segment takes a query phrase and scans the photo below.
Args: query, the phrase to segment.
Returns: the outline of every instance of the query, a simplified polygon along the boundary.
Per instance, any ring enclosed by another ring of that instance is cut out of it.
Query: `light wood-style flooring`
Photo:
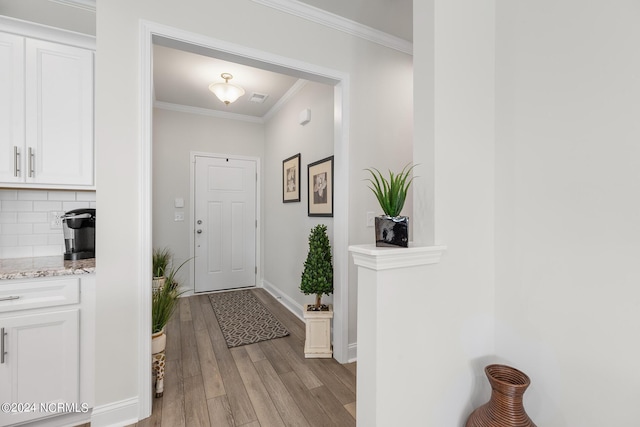
[[[136,427],[158,426],[162,427],[199,426],[224,427],[244,426],[248,427],[307,426],[355,426],[356,402],[356,364],[341,365],[333,359],[305,359],[303,350],[305,334],[304,324],[263,289],[253,289],[254,294],[283,324],[290,332],[290,336],[239,347],[228,349],[207,295],[198,295],[182,299],[176,313],[167,327],[166,369],[163,398],[154,398],[151,417],[136,423]]]

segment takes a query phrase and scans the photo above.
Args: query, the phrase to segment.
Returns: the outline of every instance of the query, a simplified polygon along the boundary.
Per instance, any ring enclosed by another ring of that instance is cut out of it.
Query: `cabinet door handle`
[[[14,146],[14,177],[18,177],[21,171],[20,168],[20,164],[19,160],[20,158],[20,154],[19,150],[17,146]]]
[[[30,146],[28,151],[29,161],[29,177],[33,177],[34,176],[34,172],[35,154]]]
[[[0,364],[4,364],[5,362],[5,356],[7,353],[5,350],[5,337],[8,333],[5,333],[5,328],[0,328]]]
[[[0,302],[1,301],[16,300],[20,298],[20,296],[7,296],[9,297],[4,297],[0,298]]]

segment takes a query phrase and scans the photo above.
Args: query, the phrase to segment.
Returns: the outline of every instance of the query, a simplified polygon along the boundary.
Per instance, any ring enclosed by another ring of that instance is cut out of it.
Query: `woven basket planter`
[[[492,388],[491,398],[488,402],[475,410],[467,420],[466,427],[537,427],[526,413],[523,404],[523,394],[530,384],[530,379],[526,374],[514,368],[504,365],[488,365],[484,370]]]

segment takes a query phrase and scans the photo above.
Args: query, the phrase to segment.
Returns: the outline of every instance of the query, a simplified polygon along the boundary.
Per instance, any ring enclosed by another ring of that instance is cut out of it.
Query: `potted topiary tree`
[[[313,228],[309,236],[309,250],[302,274],[300,288],[305,295],[315,294],[315,304],[305,304],[304,309],[304,316],[306,325],[305,358],[328,358],[332,357],[330,330],[330,323],[333,316],[332,306],[320,303],[323,295],[329,295],[333,293],[333,273],[331,247],[327,233],[327,225],[320,224]]]
[[[409,237],[409,218],[405,216],[399,216],[405,203],[408,190],[414,178],[409,177],[415,165],[412,166],[406,165],[400,173],[395,174],[389,170],[389,178],[384,177],[380,171],[374,168],[366,169],[372,175],[372,179],[366,179],[372,184],[369,188],[373,191],[385,215],[379,216],[375,218],[376,247],[391,246],[395,246],[408,247]]]

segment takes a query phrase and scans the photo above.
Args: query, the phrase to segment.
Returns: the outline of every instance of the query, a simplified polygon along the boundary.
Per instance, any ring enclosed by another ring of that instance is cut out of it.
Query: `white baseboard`
[[[120,427],[138,423],[139,407],[138,396],[132,398],[114,402],[94,408],[91,419],[91,427]]]
[[[277,300],[303,322],[305,322],[302,306],[297,302],[268,281],[262,278],[261,286],[266,290]],[[350,343],[348,346],[348,352],[347,357],[348,363],[357,362],[357,343]]]
[[[348,346],[348,353],[347,355],[348,363],[352,363],[357,361],[357,342],[355,343],[350,343]]]
[[[277,300],[303,322],[305,322],[303,315],[302,305],[297,302],[265,279],[262,279],[262,287],[266,290]]]

